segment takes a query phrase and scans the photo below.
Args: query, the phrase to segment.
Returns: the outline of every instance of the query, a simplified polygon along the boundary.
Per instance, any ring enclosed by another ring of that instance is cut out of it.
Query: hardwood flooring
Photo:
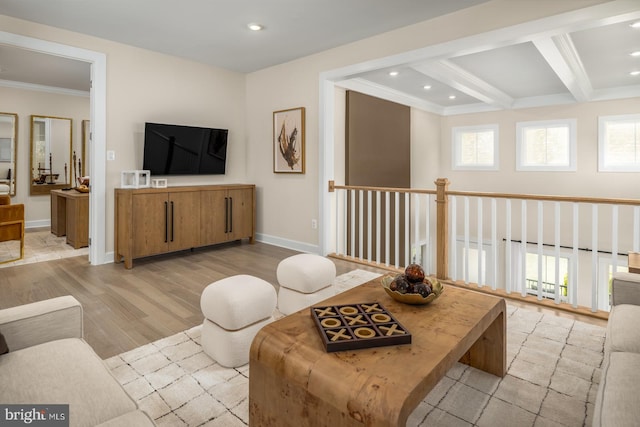
[[[135,260],[133,269],[127,271],[122,263],[90,266],[86,256],[82,256],[4,268],[0,270],[0,309],[64,295],[73,295],[82,304],[84,312],[84,337],[101,358],[106,358],[187,329],[202,323],[203,319],[200,307],[200,296],[203,289],[212,282],[236,274],[249,274],[263,279],[277,286],[276,267],[281,260],[298,252],[258,242],[254,244],[236,242],[224,245]],[[334,260],[339,275],[357,268],[384,273],[386,271],[341,260]]]

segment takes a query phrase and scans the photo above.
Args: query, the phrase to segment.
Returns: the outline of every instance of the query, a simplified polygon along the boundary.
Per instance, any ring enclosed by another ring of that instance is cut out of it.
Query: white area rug
[[[536,426],[590,426],[603,354],[604,328],[507,304],[508,374],[502,379],[462,364],[457,364],[422,401],[409,419],[408,426]],[[106,360],[114,375],[160,426],[184,426],[231,427],[248,425],[248,397],[249,365],[234,369],[221,367],[203,352],[199,343],[201,326],[141,347]],[[362,270],[356,270],[336,278],[337,289],[344,290],[379,276]]]

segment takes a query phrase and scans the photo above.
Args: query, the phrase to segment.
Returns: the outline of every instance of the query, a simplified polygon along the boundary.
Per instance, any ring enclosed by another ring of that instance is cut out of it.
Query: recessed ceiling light
[[[630,53],[630,56],[636,57],[640,56],[640,51],[637,51]]]
[[[638,22],[635,22],[629,25],[633,28],[640,28],[640,21],[636,21]]]
[[[449,98],[451,100],[456,99],[456,96],[454,95],[450,95]]]
[[[425,85],[424,84],[423,89],[427,90],[431,89],[431,85]]]
[[[388,73],[390,74],[388,75],[392,76],[396,76],[400,73],[397,71],[392,71]]]
[[[248,23],[248,28],[253,31],[259,31],[263,29],[263,26],[259,24],[255,23],[250,23],[249,25]]]
[[[636,76],[640,75],[640,71],[633,71],[629,73],[631,76]]]

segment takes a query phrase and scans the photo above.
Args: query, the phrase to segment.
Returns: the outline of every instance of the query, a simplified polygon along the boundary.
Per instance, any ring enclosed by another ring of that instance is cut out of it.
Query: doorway
[[[97,265],[109,262],[106,258],[106,218],[105,214],[106,200],[106,55],[103,53],[5,32],[0,32],[0,43],[7,45],[56,56],[60,56],[90,63],[91,67],[90,112],[90,130],[93,150],[90,151],[89,159],[91,188],[89,215],[89,233],[90,239],[89,260],[92,265]]]

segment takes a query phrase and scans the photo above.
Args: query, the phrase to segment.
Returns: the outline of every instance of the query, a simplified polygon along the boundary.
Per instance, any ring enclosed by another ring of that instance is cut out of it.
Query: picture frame
[[[305,107],[297,107],[297,108],[275,111],[273,114],[273,169],[274,173],[294,173],[305,174]]]

